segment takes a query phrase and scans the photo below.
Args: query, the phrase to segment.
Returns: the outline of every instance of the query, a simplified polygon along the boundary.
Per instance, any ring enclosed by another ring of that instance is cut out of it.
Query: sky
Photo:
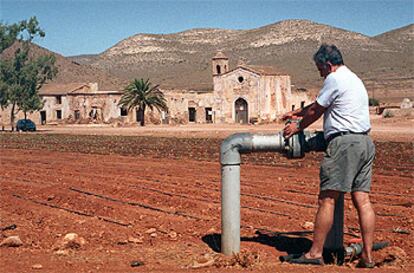
[[[35,39],[36,43],[52,51],[68,56],[87,54],[97,54],[102,52],[124,39],[139,33],[168,34],[198,28],[250,29],[264,26],[288,19],[305,19],[364,34],[369,36],[373,36],[414,23],[414,0],[301,0],[203,0],[145,0],[0,0],[0,21],[4,24],[10,24],[36,16],[47,37]]]

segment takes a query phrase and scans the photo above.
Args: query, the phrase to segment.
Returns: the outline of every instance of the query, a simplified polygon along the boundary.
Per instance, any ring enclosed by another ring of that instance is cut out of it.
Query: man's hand
[[[326,108],[320,105],[316,102],[314,102],[308,106],[303,110],[301,111],[304,113],[303,117],[300,121],[300,123],[296,122],[289,122],[285,127],[283,131],[283,135],[285,138],[289,138],[293,135],[297,133],[306,128],[314,122],[325,112]],[[298,116],[301,116],[302,113],[298,114],[294,113]],[[285,114],[286,115],[290,113]]]
[[[299,123],[295,122],[291,122],[287,124],[283,130],[283,135],[285,138],[289,138],[295,134],[301,131],[299,128]]]

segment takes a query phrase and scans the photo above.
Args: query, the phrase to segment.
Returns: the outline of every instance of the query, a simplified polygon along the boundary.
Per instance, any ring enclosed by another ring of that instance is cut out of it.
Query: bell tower
[[[223,52],[219,51],[218,51],[214,57],[212,59],[212,67],[213,77],[216,76],[218,76],[225,73],[229,71],[229,63],[228,59],[224,54]]]

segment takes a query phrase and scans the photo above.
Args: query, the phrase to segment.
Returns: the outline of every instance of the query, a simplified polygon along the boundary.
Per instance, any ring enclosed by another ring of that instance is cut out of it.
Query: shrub
[[[389,118],[394,117],[394,113],[388,109],[386,109],[385,111],[384,109],[383,115],[382,113],[383,118]]]
[[[379,104],[379,100],[374,98],[369,98],[369,106],[378,106]]]

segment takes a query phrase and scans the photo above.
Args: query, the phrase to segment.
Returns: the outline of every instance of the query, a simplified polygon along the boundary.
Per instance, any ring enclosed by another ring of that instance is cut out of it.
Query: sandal
[[[295,264],[312,265],[324,265],[324,262],[322,257],[316,258],[306,258],[305,254],[303,254],[298,258],[294,258],[290,260],[289,259],[289,263]]]
[[[375,262],[371,261],[373,262],[368,262],[366,261],[362,258],[360,258],[359,261],[356,266],[358,268],[374,268],[375,266]]]

